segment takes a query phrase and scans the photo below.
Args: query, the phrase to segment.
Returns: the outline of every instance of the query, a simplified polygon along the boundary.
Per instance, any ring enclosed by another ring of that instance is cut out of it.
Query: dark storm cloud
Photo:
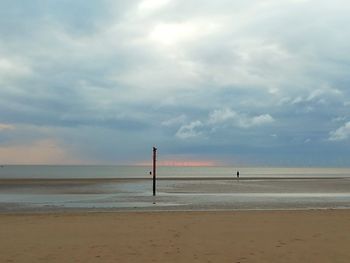
[[[53,140],[82,160],[105,163],[121,163],[147,159],[148,148],[155,144],[168,156],[205,157],[232,163],[238,160],[243,163],[287,165],[350,165],[341,155],[348,153],[350,93],[349,89],[350,39],[347,29],[350,5],[346,1],[324,2],[301,0],[275,1],[181,1],[159,0],[137,1],[0,1],[0,128],[0,141],[2,145],[19,144],[24,145],[41,138]]]

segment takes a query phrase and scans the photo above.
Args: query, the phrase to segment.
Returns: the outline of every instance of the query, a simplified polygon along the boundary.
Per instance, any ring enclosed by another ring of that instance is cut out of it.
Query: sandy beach
[[[245,211],[199,212],[146,212],[82,213],[11,214],[0,214],[0,262],[231,262],[349,262],[350,258],[350,210],[306,210],[304,211]]]

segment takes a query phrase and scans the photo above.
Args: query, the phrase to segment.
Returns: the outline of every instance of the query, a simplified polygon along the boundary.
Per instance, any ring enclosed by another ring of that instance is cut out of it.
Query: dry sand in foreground
[[[326,262],[350,262],[350,210],[325,210],[323,211],[268,211],[224,212],[165,212],[89,213],[75,213],[20,215],[0,215],[0,262],[164,262]]]

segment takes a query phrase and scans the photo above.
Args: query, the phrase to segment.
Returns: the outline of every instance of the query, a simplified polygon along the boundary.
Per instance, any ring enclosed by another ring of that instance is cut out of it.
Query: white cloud
[[[234,111],[229,108],[222,108],[224,109],[219,109],[215,110],[209,114],[209,118],[208,123],[210,125],[225,124],[229,124],[243,128],[248,128],[256,126],[259,126],[272,123],[274,120],[272,116],[268,114],[264,114],[255,116],[248,116],[245,114],[241,114]]]
[[[350,122],[347,122],[342,126],[334,131],[331,131],[330,133],[329,140],[332,141],[341,141],[347,139],[350,135]]]
[[[230,126],[245,128],[256,127],[272,123],[275,120],[268,114],[264,114],[250,117],[245,114],[238,113],[227,107],[221,109],[217,109],[209,113],[208,119],[201,121],[199,120],[193,121],[188,124],[181,125],[181,126],[176,132],[175,136],[182,139],[186,139],[199,136],[204,134],[216,132],[217,128],[222,128]],[[177,117],[163,122],[162,125],[167,126],[173,126],[181,124],[188,118],[183,115]]]
[[[166,120],[161,123],[164,126],[168,126],[168,127],[176,125],[183,124],[186,120],[187,119],[186,115],[182,114],[182,115]]]
[[[340,90],[333,88],[330,87],[326,85],[327,86],[322,87],[322,88],[311,91],[309,96],[305,99],[308,101],[311,101],[319,98],[323,96],[328,96],[326,97],[335,96],[341,96],[342,94],[342,92]]]
[[[296,97],[296,98],[292,100],[291,104],[294,104],[292,105],[297,104],[302,102],[305,100],[300,96]]]
[[[277,94],[278,94],[279,90],[279,89],[275,87],[272,87],[268,89],[268,91],[269,93],[274,95]]]
[[[304,141],[304,143],[310,143],[311,141],[311,139],[310,138],[306,138]]]
[[[192,137],[196,137],[202,134],[202,132],[197,129],[201,128],[203,126],[202,122],[197,120],[198,121],[194,121],[189,124],[181,126],[177,132],[175,136],[181,139],[187,139]]]
[[[16,59],[2,58],[0,58],[0,76],[1,78],[12,77],[17,77],[29,75],[31,74],[31,69],[21,62]]]
[[[346,120],[348,118],[344,116],[339,116],[334,118],[333,117],[332,122],[342,122]]]
[[[237,113],[229,108],[222,108],[224,109],[219,109],[215,110],[209,114],[209,118],[208,123],[211,124],[222,123],[228,121],[226,120],[234,119],[237,115]]]
[[[274,119],[268,114],[264,114],[262,115],[256,116],[250,119],[248,122],[250,122],[250,125],[248,126],[258,126],[268,124],[274,122]]]
[[[343,93],[339,90],[334,88],[332,88],[326,85],[324,87],[313,90],[311,90],[307,96],[298,96],[293,100],[291,102],[292,106],[294,104],[304,103],[315,102],[321,104],[325,104],[329,98],[340,98],[341,94]]]

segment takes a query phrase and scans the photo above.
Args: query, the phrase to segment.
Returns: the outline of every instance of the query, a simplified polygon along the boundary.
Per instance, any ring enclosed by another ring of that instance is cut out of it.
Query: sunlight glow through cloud
[[[30,144],[4,146],[0,146],[0,158],[1,164],[70,164],[83,163],[72,156],[63,148],[58,145],[59,144],[53,140],[47,139],[44,140],[36,141]]]
[[[180,42],[188,40],[191,38],[193,38],[197,31],[195,27],[192,25],[188,23],[177,23],[169,24],[161,23],[163,24],[159,24],[154,27],[150,34],[150,39],[154,41],[155,42],[165,45],[171,45],[176,44]]]
[[[0,131],[13,130],[15,129],[15,126],[13,125],[0,123]]]
[[[159,166],[176,166],[181,167],[185,166],[190,167],[204,167],[217,166],[218,164],[218,162],[214,161],[200,161],[182,160],[184,161],[178,160],[164,160],[162,161],[158,161],[157,164]],[[135,164],[139,166],[150,166],[153,164],[150,162],[139,162]]]
[[[172,0],[142,0],[138,6],[139,10],[143,12],[148,11],[152,11],[160,8],[164,6],[170,2]]]

